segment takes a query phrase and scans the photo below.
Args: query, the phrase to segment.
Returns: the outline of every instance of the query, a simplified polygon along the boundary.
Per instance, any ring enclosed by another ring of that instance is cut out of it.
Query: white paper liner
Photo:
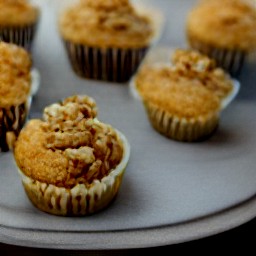
[[[71,189],[67,189],[63,187],[58,187],[54,185],[37,181],[27,176],[16,166],[21,177],[23,185],[28,197],[37,208],[50,214],[68,216],[75,216],[90,215],[103,209],[109,205],[116,196],[121,185],[123,176],[130,156],[130,145],[126,138],[120,131],[116,130],[120,137],[124,147],[124,153],[123,158],[117,167],[113,170],[105,177],[100,181],[96,180],[91,184],[89,188],[82,184],[77,185]]]
[[[30,94],[33,96],[35,96],[37,93],[39,89],[41,80],[41,76],[39,70],[35,68],[32,68],[31,73],[32,84],[31,85],[31,90]]]
[[[226,108],[236,97],[238,94],[240,90],[240,82],[237,80],[233,78],[232,81],[234,82],[232,83],[233,87],[230,93],[222,100],[221,107],[222,110]]]
[[[178,117],[159,108],[155,105],[151,103],[144,102],[145,108],[146,109],[148,118],[153,128],[160,133],[167,137],[178,141],[189,142],[200,141],[205,139],[212,134],[218,125],[219,117],[219,113],[217,112],[210,113],[208,116],[188,119],[182,117]]]

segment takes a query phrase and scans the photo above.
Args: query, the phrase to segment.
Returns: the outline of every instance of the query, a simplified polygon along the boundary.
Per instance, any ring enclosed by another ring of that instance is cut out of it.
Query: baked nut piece
[[[39,20],[40,12],[39,8],[33,5],[27,0],[0,0],[0,37],[3,41],[16,44],[23,47],[30,52],[34,38]]]
[[[15,145],[14,151],[14,155],[22,180],[23,185],[28,196],[31,201],[38,209],[55,215],[72,216],[86,215],[94,213],[108,206],[115,197],[117,195],[129,157],[129,145],[124,135],[108,124],[102,123],[96,119],[97,111],[95,100],[85,95],[81,96],[75,95],[65,99],[60,103],[53,104],[45,108],[43,116],[43,120],[36,119],[30,120],[21,132]]]
[[[222,103],[232,90],[232,81],[229,75],[220,68],[217,68],[214,61],[206,56],[195,51],[189,50],[177,49],[172,56],[172,64],[168,65],[147,65],[139,70],[135,80],[136,89],[141,97],[148,115],[150,123],[159,132],[172,139],[182,141],[198,141],[209,137],[217,128],[222,107]]]
[[[70,6],[61,13],[59,19],[59,28],[60,34],[64,42],[72,68],[81,77],[108,81],[121,82],[125,82],[129,80],[132,75],[137,69],[145,55],[151,42],[153,35],[153,27],[150,18],[139,14],[128,0],[80,0],[79,2]]]
[[[217,64],[229,72],[232,76],[236,77],[239,75],[244,63],[247,54],[255,50],[256,46],[256,33],[255,29],[256,25],[256,8],[255,1],[251,0],[204,0],[198,2],[188,13],[186,24],[186,33],[189,45],[194,49],[196,49],[213,58],[217,61]]]
[[[31,60],[30,56],[26,50],[14,44],[0,42],[0,151],[9,151],[13,146],[14,142],[25,122],[29,111],[30,101],[31,79]]]

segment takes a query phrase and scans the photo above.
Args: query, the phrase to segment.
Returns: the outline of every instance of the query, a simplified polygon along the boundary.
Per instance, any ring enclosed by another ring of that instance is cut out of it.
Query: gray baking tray
[[[1,153],[0,158],[1,181],[0,188],[0,241],[5,243],[35,247],[74,249],[108,249],[139,248],[164,245],[186,241],[215,234],[239,225],[255,217],[256,213],[255,195],[256,191],[256,135],[255,131],[256,125],[255,113],[256,107],[255,76],[253,72],[254,58],[248,61],[241,77],[241,89],[238,96],[222,113],[219,128],[213,136],[206,141],[198,143],[182,143],[169,140],[153,130],[148,121],[141,102],[131,96],[128,84],[115,84],[79,78],[72,72],[56,27],[56,17],[51,5],[47,5],[47,0],[42,5],[43,11],[33,51],[34,66],[40,74],[41,80],[39,89],[33,99],[30,118],[40,118],[44,107],[65,97],[75,94],[87,94],[96,99],[99,110],[99,119],[112,125],[124,133],[131,144],[131,157],[117,198],[107,209],[91,216],[74,218],[49,215],[34,208],[25,195],[13,161],[12,153]],[[170,4],[170,8],[180,8],[180,16],[191,5],[191,1],[172,1],[178,5]],[[157,1],[158,8],[166,9],[167,1]],[[169,33],[160,39],[159,44],[167,44]],[[183,42],[181,37],[179,46]]]

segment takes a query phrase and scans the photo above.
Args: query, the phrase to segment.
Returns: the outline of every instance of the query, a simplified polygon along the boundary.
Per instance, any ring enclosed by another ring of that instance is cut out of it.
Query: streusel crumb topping
[[[172,56],[172,62],[174,66],[174,70],[180,75],[192,80],[193,79],[199,80],[202,84],[204,86],[219,96],[220,99],[226,98],[231,91],[233,87],[232,81],[227,73],[221,68],[217,67],[215,61],[207,56],[195,51],[181,49],[177,49]]]
[[[195,51],[191,50],[177,49],[171,57],[170,65],[162,66],[158,66],[148,65],[142,68],[138,73],[135,82],[138,90],[140,91],[143,84],[151,82],[154,87],[156,91],[160,89],[171,82],[180,84],[188,81],[191,86],[203,86],[211,92],[218,96],[220,100],[224,99],[226,97],[230,94],[233,87],[232,81],[223,69],[217,67],[215,61],[204,55]]]
[[[34,6],[27,0],[0,0],[0,25],[7,26],[17,26],[28,25],[33,23],[37,20],[39,13],[39,11],[38,7]]]
[[[129,2],[129,0],[81,0],[81,4],[83,4],[90,7],[101,10],[103,9],[113,11],[111,10],[122,8],[131,8],[131,6]]]
[[[200,41],[213,47],[222,47],[226,49],[239,49],[245,51],[249,51],[256,48],[256,32],[255,28],[256,24],[256,4],[255,0],[204,0],[195,5],[188,14],[186,26],[188,37],[192,39],[194,38],[200,40]]]
[[[11,44],[3,42],[0,42],[0,107],[9,107],[14,105],[16,106],[26,101],[30,91],[31,87],[31,67],[32,63],[31,58],[29,54],[26,50],[21,47]]]
[[[70,188],[80,183],[89,186],[95,179],[100,180],[105,176],[119,164],[123,156],[123,147],[119,136],[113,127],[107,124],[100,122],[95,118],[97,114],[97,109],[95,101],[91,98],[86,96],[73,96],[66,99],[59,103],[53,104],[45,108],[43,116],[45,120],[32,120],[28,124],[22,131],[15,146],[15,153],[18,164],[25,174],[42,182],[53,184],[57,186],[63,186]]]
[[[101,47],[115,47],[132,48],[148,46],[153,35],[152,24],[149,17],[143,16],[138,13],[128,0],[82,0],[77,4],[69,7],[61,14],[59,23],[60,31],[64,39],[69,40],[75,43]]]

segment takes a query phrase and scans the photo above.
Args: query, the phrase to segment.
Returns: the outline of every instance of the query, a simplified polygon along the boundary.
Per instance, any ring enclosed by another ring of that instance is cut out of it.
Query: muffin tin
[[[65,97],[76,93],[87,94],[93,97],[98,104],[101,120],[109,123],[124,133],[131,145],[131,157],[124,176],[121,190],[113,203],[105,210],[92,216],[75,218],[52,216],[35,209],[28,200],[23,190],[11,152],[0,155],[1,182],[0,189],[0,241],[4,243],[43,248],[80,249],[112,249],[141,248],[166,245],[188,241],[215,234],[237,226],[255,217],[256,207],[256,181],[255,160],[256,136],[255,132],[256,120],[251,116],[255,108],[255,93],[249,86],[252,79],[248,74],[246,82],[241,83],[240,90],[237,96],[224,111],[219,129],[213,137],[203,143],[182,143],[169,140],[154,131],[149,125],[142,104],[130,94],[129,84],[122,85],[78,78],[70,69],[56,25],[56,12],[51,9],[52,5],[47,5],[47,1],[41,1],[43,12],[33,51],[34,57],[34,65],[40,74],[40,86],[32,100],[30,118],[40,117],[44,107]],[[191,5],[191,1],[176,1],[170,6],[184,11]],[[158,1],[157,6],[164,12],[167,1]],[[164,36],[161,42],[168,43]],[[50,43],[44,38],[51,38]]]

